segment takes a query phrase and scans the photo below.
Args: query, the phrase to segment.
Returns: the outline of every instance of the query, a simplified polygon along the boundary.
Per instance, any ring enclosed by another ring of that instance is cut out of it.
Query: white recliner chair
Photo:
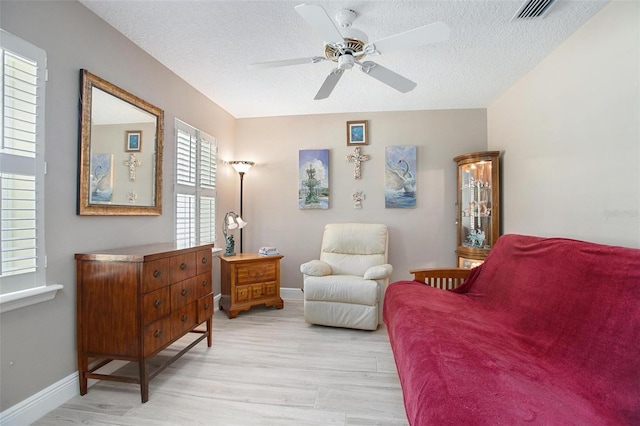
[[[320,259],[307,262],[300,267],[304,280],[304,311],[305,321],[312,324],[369,330],[375,330],[382,321],[382,309],[385,290],[393,268],[388,262],[388,233],[387,226],[383,224],[345,223],[338,223],[325,225],[323,236]]]

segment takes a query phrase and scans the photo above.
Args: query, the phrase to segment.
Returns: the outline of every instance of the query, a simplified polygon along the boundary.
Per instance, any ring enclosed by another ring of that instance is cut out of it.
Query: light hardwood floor
[[[150,382],[150,400],[143,405],[140,401],[139,386],[131,384],[102,381],[91,387],[85,396],[77,396],[37,421],[34,425],[195,425],[407,425],[398,376],[384,325],[374,332],[308,325],[303,318],[303,301],[286,299],[284,309],[257,307],[230,320],[224,312],[216,311],[214,318],[213,346],[207,349],[205,341],[199,344]],[[134,375],[138,367],[132,363],[122,368]]]

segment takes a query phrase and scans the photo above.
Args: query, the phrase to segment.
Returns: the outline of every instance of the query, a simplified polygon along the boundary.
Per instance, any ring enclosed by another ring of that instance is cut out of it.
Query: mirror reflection
[[[161,164],[163,121],[163,111],[158,108],[82,69],[82,99],[80,176],[79,215],[159,215],[161,211]]]

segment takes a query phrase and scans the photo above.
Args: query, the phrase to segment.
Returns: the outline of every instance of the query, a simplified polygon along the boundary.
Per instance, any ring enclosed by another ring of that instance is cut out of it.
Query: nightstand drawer
[[[250,263],[238,265],[237,270],[237,284],[242,285],[242,284],[261,283],[267,281],[274,281],[277,279],[276,262],[257,262],[255,263]]]
[[[251,299],[254,300],[264,297],[265,292],[264,291],[264,285],[262,284],[253,284],[255,285],[251,285]]]
[[[236,292],[236,302],[241,302],[250,300],[251,294],[251,287],[249,286],[243,285],[245,286],[238,286],[235,288]]]
[[[268,282],[264,284],[264,293],[266,297],[270,297],[277,296],[279,292],[278,293],[279,286],[277,282]]]

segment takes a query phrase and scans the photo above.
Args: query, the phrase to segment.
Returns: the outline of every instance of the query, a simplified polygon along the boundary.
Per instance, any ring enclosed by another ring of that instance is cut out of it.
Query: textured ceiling
[[[303,1],[268,1],[118,0],[79,0],[87,7],[194,87],[237,118],[328,113],[469,108],[486,108],[602,8],[610,0],[558,0],[544,18],[516,21],[511,19],[522,4],[521,0],[375,1],[322,1],[309,3],[321,5],[332,19],[338,10],[348,8],[357,12],[353,28],[363,31],[374,41],[437,21],[445,22],[451,29],[450,40],[440,43],[366,57],[418,83],[413,91],[403,94],[364,74],[356,67],[345,73],[328,100],[313,100],[314,96],[335,64],[329,61],[269,69],[256,69],[249,66],[254,63],[323,55],[323,40],[293,9]]]

